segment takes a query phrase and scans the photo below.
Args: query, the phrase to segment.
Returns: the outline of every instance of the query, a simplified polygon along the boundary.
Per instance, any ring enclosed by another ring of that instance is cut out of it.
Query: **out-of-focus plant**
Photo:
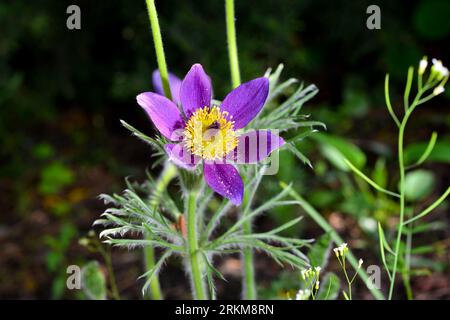
[[[52,298],[57,299],[61,298],[64,294],[67,276],[66,271],[67,261],[65,258],[70,245],[77,232],[76,228],[71,223],[64,223],[62,226],[57,236],[45,236],[44,240],[50,251],[48,253],[46,257],[46,264],[47,268],[54,276],[52,284]]]
[[[337,244],[343,244],[344,242],[340,235],[336,231],[318,211],[297,192],[291,189],[289,192],[290,196],[294,199],[296,204],[301,207],[306,214],[325,231],[326,235],[330,237],[331,241]],[[358,275],[376,299],[381,300],[385,298],[383,294],[379,289],[374,286],[372,286],[369,278],[365,270],[360,266],[360,262],[356,258],[350,249],[347,246],[346,250],[346,258],[356,272],[355,276]],[[280,184],[282,188],[286,190],[288,186],[286,183],[282,182]]]
[[[414,224],[427,215],[442,203],[450,193],[450,187],[435,201],[419,212],[414,212],[414,204],[428,196],[434,185],[434,178],[430,172],[423,170],[411,171],[425,162],[432,152],[437,140],[437,133],[433,132],[427,146],[417,161],[409,166],[405,165],[405,151],[404,142],[406,127],[413,113],[416,108],[442,93],[449,76],[449,71],[439,60],[433,59],[426,82],[424,76],[427,70],[428,64],[427,58],[422,58],[417,70],[417,92],[411,102],[410,96],[414,77],[414,67],[409,67],[403,99],[403,116],[399,120],[391,103],[389,92],[389,73],[385,79],[385,98],[387,108],[398,129],[398,172],[399,178],[398,185],[399,193],[387,189],[366,175],[349,159],[345,159],[345,163],[350,167],[353,172],[378,191],[399,200],[399,222],[396,229],[396,240],[392,248],[386,239],[381,223],[378,224],[381,257],[390,281],[389,294],[388,298],[392,300],[397,271],[401,274],[408,298],[412,300],[413,294],[410,284],[411,272],[410,268],[411,262],[413,230]]]
[[[89,299],[98,300],[105,300],[108,296],[116,300],[120,300],[120,294],[117,285],[111,257],[111,247],[103,245],[99,240],[97,234],[91,230],[86,237],[79,239],[79,244],[87,248],[91,253],[100,253],[106,266],[106,272],[108,277],[106,280],[105,272],[103,272],[102,268],[98,261],[91,261],[85,264],[82,269],[82,287],[83,291]],[[109,290],[108,287],[108,282],[109,284]]]
[[[346,257],[349,249],[348,248],[346,243],[342,243],[339,247],[333,249],[334,252],[343,271],[346,281],[347,281],[348,291],[343,290],[343,294],[345,299],[348,300],[352,300],[352,285],[357,275],[357,272],[350,278],[347,272],[346,263]],[[358,261],[358,267],[357,271],[362,267],[363,261],[364,260],[360,259]]]

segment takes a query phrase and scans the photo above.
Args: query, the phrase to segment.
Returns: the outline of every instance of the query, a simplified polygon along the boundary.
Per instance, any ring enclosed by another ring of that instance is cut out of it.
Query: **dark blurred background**
[[[0,208],[0,298],[77,298],[79,294],[65,290],[66,268],[68,264],[82,264],[95,256],[78,244],[78,239],[86,234],[104,207],[96,197],[100,193],[120,192],[124,186],[124,176],[143,179],[152,162],[151,149],[131,136],[118,122],[123,119],[150,135],[153,129],[145,114],[135,103],[137,93],[152,90],[151,73],[156,67],[155,55],[144,1],[56,1],[46,0],[30,1],[17,0],[0,2]],[[395,128],[384,107],[383,85],[385,72],[391,73],[391,90],[394,102],[401,102],[407,66],[417,64],[423,55],[442,59],[445,64],[450,62],[450,2],[443,0],[412,1],[238,0],[236,6],[238,45],[242,79],[249,80],[263,74],[268,67],[276,68],[279,63],[284,63],[283,78],[295,77],[308,84],[315,83],[321,91],[303,110],[314,118],[327,124],[329,133],[347,139],[368,154],[368,163],[372,166],[377,158],[392,159],[396,144]],[[220,99],[230,90],[223,1],[184,1],[166,0],[157,2],[168,65],[173,73],[183,76],[193,63],[200,62],[212,77],[215,95]],[[296,181],[296,185],[337,227],[358,222],[359,209],[352,203],[342,206],[348,199],[339,196],[332,173],[335,168],[321,156],[314,141],[306,141],[304,149],[315,165],[316,173],[287,155],[279,178]],[[428,167],[436,173],[434,194],[438,194],[449,180],[448,169],[450,154],[448,143],[450,134],[449,91],[418,112],[409,129],[408,141],[427,141],[433,127],[438,131],[444,154]],[[139,252],[114,252],[113,259],[123,297],[138,297],[141,283],[135,280],[142,271]],[[449,297],[448,270],[448,240],[438,269],[433,269],[438,280],[414,283],[415,288],[443,285],[444,294],[435,298]],[[381,7],[381,30],[368,30],[366,8],[373,3]],[[72,3],[81,7],[81,30],[68,30],[66,9]],[[170,266],[163,276],[171,298],[183,297],[184,287],[177,289],[178,278],[170,278],[177,266]],[[274,272],[262,278],[264,290],[278,290],[279,273]],[[294,213],[290,209],[262,219],[259,224],[275,223]],[[448,239],[448,212],[440,217],[447,222],[430,242]],[[305,225],[294,232],[301,237],[320,235],[320,230]],[[362,237],[356,226],[356,235],[343,227],[350,237]]]

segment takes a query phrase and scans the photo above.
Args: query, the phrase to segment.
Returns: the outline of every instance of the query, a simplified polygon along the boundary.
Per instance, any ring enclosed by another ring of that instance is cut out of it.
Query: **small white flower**
[[[361,259],[359,259],[358,264],[358,268],[361,268],[362,264],[363,264],[363,260]]]
[[[444,92],[445,89],[444,88],[442,85],[440,85],[436,87],[433,91],[433,95],[438,95]]]
[[[448,69],[443,65],[441,60],[433,59],[432,60],[433,65],[432,68],[432,73],[434,73],[437,75],[437,79],[440,80],[448,75],[449,73]]]
[[[316,281],[315,285],[315,289],[318,290],[319,289],[320,281]]]
[[[306,300],[308,299],[310,295],[310,290],[308,289],[304,289],[306,290],[299,290],[297,294],[296,295],[296,300]]]
[[[335,253],[338,258],[339,256],[339,248],[334,248],[333,250]]]
[[[307,269],[306,271],[305,269],[301,271],[301,275],[303,280],[306,280],[306,275]]]
[[[426,58],[425,57],[420,61],[419,66],[419,67],[418,71],[419,75],[423,75],[428,65],[428,62]]]
[[[443,67],[442,61],[434,58],[432,59],[433,67],[439,69]]]
[[[343,257],[348,250],[347,245],[347,243],[342,243],[344,244],[341,244],[338,248],[340,255]]]

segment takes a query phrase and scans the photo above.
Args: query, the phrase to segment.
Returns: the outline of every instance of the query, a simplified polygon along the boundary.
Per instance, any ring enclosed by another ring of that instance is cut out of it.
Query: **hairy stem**
[[[154,0],[146,0],[146,3],[150,22],[156,55],[158,67],[160,74],[165,96],[169,99],[172,99],[171,94],[169,83],[168,75],[168,71],[165,57],[164,50],[160,28],[156,9]]]
[[[177,174],[177,170],[175,166],[170,162],[166,162],[165,166],[158,179],[156,183],[155,190],[149,190],[153,193],[153,197],[150,203],[151,207],[156,208],[159,204],[160,198],[160,194],[165,190],[170,182]],[[162,300],[163,296],[160,285],[158,276],[156,274],[152,280],[150,284],[150,288],[149,292],[151,299],[156,300]],[[146,270],[151,270],[155,265],[155,255],[154,248],[150,246],[145,246],[143,250],[144,250],[144,258]]]
[[[188,251],[191,275],[193,294],[194,299],[201,300],[206,300],[204,281],[202,275],[201,255],[199,251],[197,235],[196,203],[197,199],[198,191],[191,191],[188,195],[187,204],[187,239]]]
[[[232,83],[233,88],[239,86],[241,81],[240,76],[239,63],[238,58],[236,36],[235,22],[234,5],[234,0],[225,0],[226,21],[228,48],[229,57]]]

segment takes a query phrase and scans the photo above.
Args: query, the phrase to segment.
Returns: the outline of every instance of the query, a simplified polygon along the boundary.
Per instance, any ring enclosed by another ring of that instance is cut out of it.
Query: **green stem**
[[[228,48],[232,86],[234,88],[240,85],[241,81],[240,74],[237,47],[235,23],[234,0],[225,0],[226,21]],[[255,274],[253,264],[253,250],[250,248],[244,248],[243,253],[244,272],[243,279],[243,298],[249,300],[255,300],[256,298]],[[243,234],[251,234],[252,230],[251,223],[253,221],[249,220],[243,224]],[[248,195],[245,191],[242,205],[242,209],[247,207],[248,200]]]
[[[196,206],[198,191],[191,191],[188,195],[187,204],[187,239],[191,276],[193,291],[194,299],[201,300],[206,300],[205,288],[201,271],[201,257],[198,246],[197,231]]]
[[[229,57],[232,82],[233,88],[239,86],[241,81],[240,76],[239,63],[238,58],[236,36],[235,22],[234,5],[234,0],[225,0],[226,20],[227,36]]]
[[[254,300],[257,298],[256,291],[255,278],[255,274],[253,264],[253,250],[250,248],[244,248],[242,255],[244,264],[243,287],[243,298],[247,300]],[[247,235],[252,234],[252,222],[250,218],[243,225],[243,233]],[[242,207],[246,208],[249,200],[249,196],[247,190],[244,193],[244,198],[242,203]],[[244,210],[243,215],[247,215],[247,210]]]
[[[302,197],[294,190],[290,190],[290,194],[310,217],[327,233],[329,233],[333,241],[338,244],[342,244],[344,241],[337,233],[320,214],[317,210],[313,207]],[[381,291],[373,286],[369,286],[370,280],[367,274],[363,268],[358,268],[359,263],[353,254],[350,249],[347,253],[347,258],[350,263],[359,276],[367,286],[371,293],[376,299],[380,300],[384,300],[384,296]],[[287,185],[283,182],[280,182],[281,186],[286,189]]]
[[[162,39],[157,13],[154,0],[146,0],[146,3],[150,22],[156,55],[157,61],[162,83],[165,96],[169,99],[172,99],[169,82],[167,65],[166,63],[163,44]]]
[[[403,272],[403,277],[402,277],[408,300],[413,300],[413,293],[411,288],[410,279],[411,262],[412,240],[412,235],[413,225],[411,225],[406,231],[406,238],[405,259],[404,257],[405,262],[405,266]],[[409,210],[409,212],[406,212],[406,215],[409,219],[413,214],[413,210]]]
[[[153,194],[153,198],[150,203],[151,207],[158,207],[160,199],[160,195],[167,187],[170,182],[177,174],[177,170],[175,166],[170,162],[166,162],[165,166],[158,179],[156,183],[155,190],[150,190]],[[151,299],[156,300],[163,300],[163,295],[161,289],[158,276],[154,276],[150,284],[150,288],[149,292]],[[155,264],[155,255],[154,248],[150,246],[144,246],[144,258],[146,269],[147,270],[154,268]]]
[[[163,300],[163,296],[159,280],[158,275],[155,275],[152,280],[149,287],[149,294],[151,299],[154,300]],[[146,270],[150,270],[154,268],[155,264],[155,255],[154,248],[149,246],[147,248],[147,245],[144,249],[144,258],[146,269]]]
[[[121,300],[118,288],[112,263],[111,254],[111,247],[108,247],[107,251],[103,248],[100,242],[99,241],[97,245],[99,253],[103,256],[108,272],[108,276],[111,288],[111,295],[114,300]]]
[[[404,133],[407,121],[411,113],[407,112],[400,126],[398,140],[398,159],[400,178],[399,186],[400,190],[400,217],[399,226],[397,231],[397,235],[395,251],[394,262],[391,282],[390,285],[388,299],[391,300],[392,298],[396,275],[401,241],[402,234],[403,230],[403,226],[405,210],[405,195],[404,191],[405,187],[405,173],[403,151],[404,137]]]

